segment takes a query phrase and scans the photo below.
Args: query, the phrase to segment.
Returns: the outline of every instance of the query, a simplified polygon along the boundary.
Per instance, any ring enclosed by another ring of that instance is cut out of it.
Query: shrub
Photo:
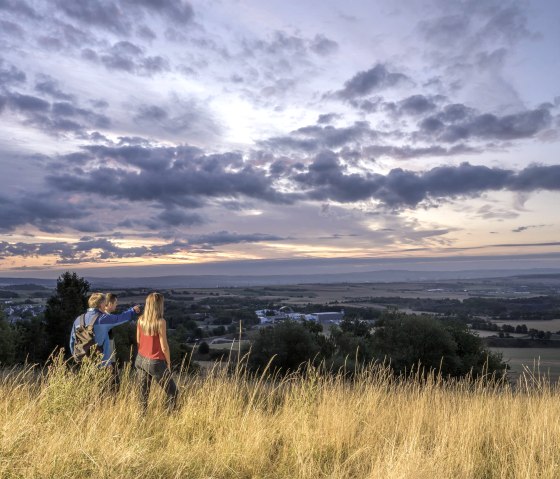
[[[201,354],[207,354],[210,352],[210,348],[207,342],[204,341],[199,344],[198,351]]]

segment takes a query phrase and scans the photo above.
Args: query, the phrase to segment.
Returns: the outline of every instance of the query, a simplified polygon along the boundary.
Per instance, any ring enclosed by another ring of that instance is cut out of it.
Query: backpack
[[[85,357],[89,357],[95,354],[96,352],[103,353],[102,350],[95,340],[94,333],[94,325],[101,314],[97,314],[88,326],[85,323],[85,313],[78,317],[80,318],[80,323],[75,330],[75,339],[73,357],[76,362],[80,363]]]

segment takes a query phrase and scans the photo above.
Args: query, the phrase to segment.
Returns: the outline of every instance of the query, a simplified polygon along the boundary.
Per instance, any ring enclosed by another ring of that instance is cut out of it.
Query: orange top
[[[138,347],[138,354],[144,357],[149,359],[160,360],[165,360],[165,356],[161,348],[160,339],[159,333],[153,336],[144,335],[142,329],[138,323],[138,329],[140,333],[140,341]]]

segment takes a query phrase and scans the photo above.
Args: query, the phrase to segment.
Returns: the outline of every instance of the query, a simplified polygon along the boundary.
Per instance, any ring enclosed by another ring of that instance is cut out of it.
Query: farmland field
[[[549,376],[552,381],[557,381],[560,377],[560,349],[556,348],[504,348],[492,347],[491,350],[497,352],[502,353],[505,361],[510,365],[512,378],[516,378],[526,368],[530,371],[534,371]]]

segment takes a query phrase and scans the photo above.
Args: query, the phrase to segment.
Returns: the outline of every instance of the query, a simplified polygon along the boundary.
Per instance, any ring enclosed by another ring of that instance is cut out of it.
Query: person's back
[[[159,360],[165,360],[166,358],[163,350],[161,346],[161,338],[159,332],[154,335],[148,335],[144,333],[139,322],[137,327],[139,335],[138,348],[138,354],[148,359]]]
[[[167,395],[167,406],[169,410],[173,409],[176,405],[178,393],[176,385],[171,375],[171,367],[169,346],[167,340],[166,323],[163,317],[163,295],[156,293],[151,293],[146,299],[144,312],[139,319],[137,327],[137,334],[138,352],[135,363],[135,367],[141,379],[141,406],[146,412],[151,385],[154,380],[163,388]]]

